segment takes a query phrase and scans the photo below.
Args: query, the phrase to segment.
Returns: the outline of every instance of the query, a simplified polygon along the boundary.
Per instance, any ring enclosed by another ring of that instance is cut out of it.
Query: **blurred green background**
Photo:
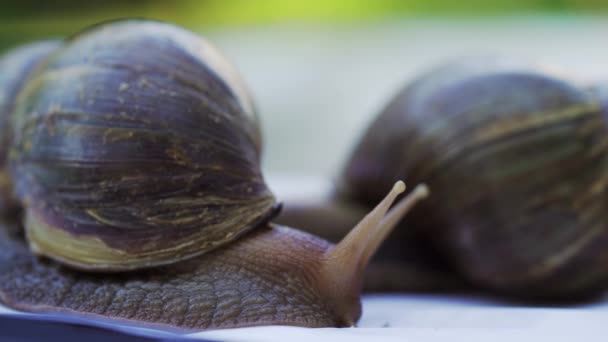
[[[106,20],[129,17],[154,18],[176,23],[200,33],[217,45],[242,73],[253,94],[261,117],[264,136],[263,169],[271,180],[283,175],[305,176],[314,179],[330,179],[339,175],[340,169],[360,134],[399,88],[435,64],[466,55],[497,54],[539,61],[564,74],[585,83],[608,80],[608,0],[483,0],[461,1],[429,0],[232,0],[165,1],[155,0],[106,0],[0,1],[0,49],[34,39],[70,35],[87,26]]]
[[[252,0],[190,0],[174,1],[152,0],[134,0],[130,1],[118,0],[66,0],[44,1],[22,0],[20,1],[0,1],[2,8],[0,15],[2,29],[0,35],[0,48],[40,37],[68,35],[85,26],[109,19],[125,17],[141,17],[154,18],[174,22],[196,30],[271,24],[286,22],[315,23],[343,23],[347,24],[401,18],[426,16],[465,17],[488,16],[541,15],[555,15],[598,14],[608,10],[608,1],[604,0],[480,0],[458,1],[430,0]]]

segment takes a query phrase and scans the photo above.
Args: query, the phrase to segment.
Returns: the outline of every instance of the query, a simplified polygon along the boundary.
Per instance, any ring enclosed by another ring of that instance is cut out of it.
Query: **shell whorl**
[[[194,34],[169,24],[145,21],[122,21],[97,26],[69,39],[43,70],[30,80],[19,96],[13,123],[15,136],[11,154],[11,166],[17,194],[27,207],[26,230],[33,250],[70,265],[86,269],[113,270],[131,269],[170,263],[197,255],[231,241],[269,219],[276,211],[274,198],[266,186],[260,168],[261,143],[259,125],[252,105],[232,67],[226,62],[219,63],[214,48]]]

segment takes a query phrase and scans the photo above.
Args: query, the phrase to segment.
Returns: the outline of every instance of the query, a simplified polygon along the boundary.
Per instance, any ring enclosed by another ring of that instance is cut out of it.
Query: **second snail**
[[[37,42],[15,49],[0,59],[0,141],[0,188],[2,219],[0,223],[0,302],[19,310],[72,314],[180,329],[211,329],[276,324],[312,327],[339,327],[355,325],[361,314],[360,292],[363,274],[370,258],[398,221],[428,191],[422,185],[388,211],[397,196],[405,190],[404,184],[397,181],[382,201],[337,246],[311,234],[270,223],[281,209],[266,185],[259,165],[262,145],[258,119],[252,100],[238,73],[212,45],[193,33],[170,24],[141,20],[127,20],[100,24],[62,41]]]
[[[407,220],[409,230],[397,229],[371,270],[386,270],[373,279],[368,279],[368,286],[376,290],[452,290],[481,289],[509,297],[539,300],[578,300],[601,295],[608,287],[608,131],[607,91],[604,86],[587,87],[532,63],[495,57],[467,58],[442,65],[412,81],[394,97],[367,129],[348,160],[332,197],[322,204],[304,205],[287,202],[284,222],[309,221],[308,227],[316,227],[315,233],[331,238],[340,233],[339,227],[359,208],[366,208],[380,197],[394,177],[428,183],[435,195],[413,211]],[[401,277],[385,277],[401,272]]]

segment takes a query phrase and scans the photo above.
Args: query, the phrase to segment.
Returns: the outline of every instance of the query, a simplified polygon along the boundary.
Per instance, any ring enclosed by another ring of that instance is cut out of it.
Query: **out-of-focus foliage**
[[[64,36],[94,23],[115,18],[132,17],[154,18],[174,22],[194,29],[253,25],[292,21],[296,22],[319,23],[351,22],[391,19],[401,17],[430,16],[464,16],[557,14],[585,13],[596,14],[608,11],[608,1],[604,0],[478,0],[456,1],[434,0],[185,0],[179,1],[157,0],[65,0],[43,1],[28,0],[8,1],[0,1],[0,17],[2,28],[0,32],[0,48],[23,41],[48,36]]]

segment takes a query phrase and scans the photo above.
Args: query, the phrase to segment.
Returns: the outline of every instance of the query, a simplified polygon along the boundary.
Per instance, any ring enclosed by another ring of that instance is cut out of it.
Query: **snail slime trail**
[[[59,48],[41,61],[21,85],[9,115],[8,172],[3,171],[15,200],[23,209],[22,223],[2,223],[0,242],[0,301],[11,307],[23,311],[69,313],[179,329],[211,329],[275,324],[314,327],[339,327],[355,325],[361,314],[361,279],[369,260],[389,232],[412,205],[427,195],[426,187],[420,185],[387,214],[388,209],[406,186],[398,181],[384,199],[337,245],[305,232],[270,223],[279,208],[260,170],[261,142],[259,120],[246,87],[233,67],[207,42],[195,34],[171,24],[142,20],[123,20],[97,25],[61,42]]]
[[[345,327],[355,325],[361,314],[360,290],[363,273],[369,260],[382,241],[414,204],[429,194],[425,186],[419,186],[386,213],[397,196],[404,191],[404,183],[398,182],[384,200],[373,210],[337,245],[301,231],[272,224],[261,227],[225,247],[195,258],[168,266],[138,271],[112,274],[87,273],[63,267],[59,263],[33,256],[22,238],[9,234],[5,223],[0,230],[0,300],[15,309],[27,311],[75,313],[139,324],[186,329],[211,329],[266,325],[288,325],[308,327]]]

